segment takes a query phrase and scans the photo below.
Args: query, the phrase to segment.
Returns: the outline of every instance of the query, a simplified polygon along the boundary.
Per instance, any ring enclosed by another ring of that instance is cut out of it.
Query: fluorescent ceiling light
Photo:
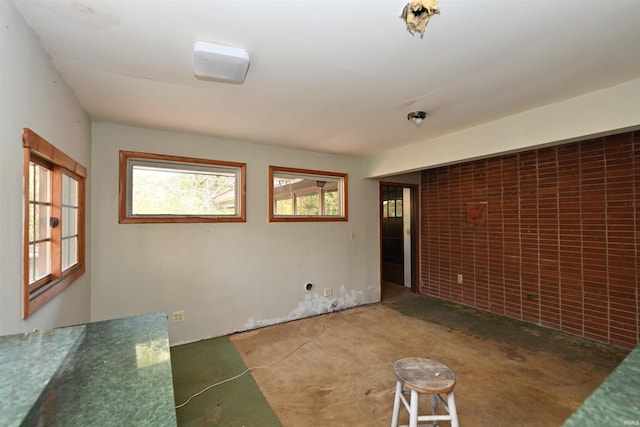
[[[244,81],[249,65],[250,61],[248,52],[243,49],[224,46],[200,41],[194,42],[194,72],[196,77],[200,79],[221,81],[226,82],[240,83]]]

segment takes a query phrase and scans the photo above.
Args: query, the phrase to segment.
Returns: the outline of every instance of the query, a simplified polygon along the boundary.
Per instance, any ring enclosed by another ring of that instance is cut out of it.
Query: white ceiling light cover
[[[194,72],[196,77],[200,79],[223,81],[227,82],[240,83],[244,81],[250,62],[249,53],[243,49],[198,41],[194,43]]]

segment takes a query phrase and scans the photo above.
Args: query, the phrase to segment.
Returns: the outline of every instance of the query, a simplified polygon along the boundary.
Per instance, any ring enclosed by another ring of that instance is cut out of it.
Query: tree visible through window
[[[226,221],[245,221],[245,183],[245,164],[142,153],[121,152],[120,167],[121,190],[120,199],[120,222],[203,222]]]
[[[29,129],[24,129],[23,136],[24,157],[25,205],[24,269],[23,300],[23,318],[27,317],[47,302],[84,273],[84,188],[86,169],[54,146]]]
[[[270,221],[332,221],[347,220],[347,174],[270,166]]]

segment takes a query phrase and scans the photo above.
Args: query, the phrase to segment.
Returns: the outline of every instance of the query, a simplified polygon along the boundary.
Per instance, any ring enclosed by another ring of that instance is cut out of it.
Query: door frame
[[[382,299],[383,277],[382,230],[383,211],[382,206],[382,186],[389,186],[407,188],[410,190],[411,197],[410,204],[410,212],[411,216],[410,220],[411,240],[410,244],[411,252],[411,292],[417,293],[418,275],[419,271],[417,259],[418,259],[419,223],[418,218],[419,212],[418,207],[419,189],[419,185],[415,184],[401,183],[399,182],[379,181],[378,201],[379,221],[379,266],[380,288],[380,299]],[[403,236],[405,234],[403,229]]]

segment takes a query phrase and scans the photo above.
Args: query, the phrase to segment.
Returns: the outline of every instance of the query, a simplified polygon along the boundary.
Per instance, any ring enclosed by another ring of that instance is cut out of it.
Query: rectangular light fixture
[[[225,46],[200,41],[194,42],[194,72],[196,77],[200,79],[227,82],[240,83],[244,81],[250,62],[249,56],[248,52],[243,49]]]

